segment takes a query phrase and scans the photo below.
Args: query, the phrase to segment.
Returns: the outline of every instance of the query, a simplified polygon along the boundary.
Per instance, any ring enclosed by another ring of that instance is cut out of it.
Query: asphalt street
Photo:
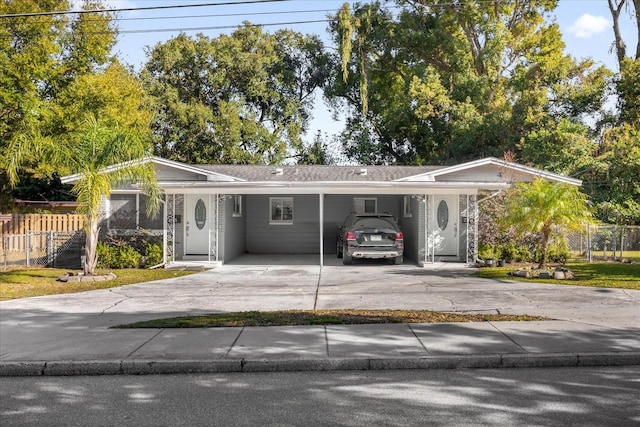
[[[308,425],[373,426],[451,425],[496,426],[628,426],[640,424],[640,366],[612,368],[581,368],[370,371],[193,375],[101,376],[29,378],[3,378],[0,384],[0,422],[2,426],[196,426],[225,425],[243,426],[264,425],[293,426]]]

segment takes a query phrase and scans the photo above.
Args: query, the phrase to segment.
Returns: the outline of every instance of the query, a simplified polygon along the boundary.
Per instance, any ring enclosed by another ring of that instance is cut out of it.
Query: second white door
[[[211,221],[213,220],[212,213],[208,211],[210,207],[209,200],[209,195],[186,195],[186,210],[185,214],[186,220],[185,227],[186,255],[207,255],[209,250],[209,232]]]
[[[434,206],[434,218],[435,222],[434,226],[435,236],[435,256],[458,256],[458,226],[457,222],[458,214],[458,206],[457,202],[458,198],[456,195],[436,196]]]

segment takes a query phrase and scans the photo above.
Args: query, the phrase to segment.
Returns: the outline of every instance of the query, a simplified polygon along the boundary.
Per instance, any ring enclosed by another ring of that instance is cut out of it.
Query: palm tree
[[[68,170],[77,176],[72,191],[76,194],[78,203],[78,212],[86,217],[85,225],[86,237],[84,275],[94,275],[97,262],[97,246],[100,222],[105,217],[101,207],[101,200],[110,194],[112,189],[118,185],[128,183],[137,187],[149,196],[148,215],[152,215],[158,212],[161,199],[161,191],[157,184],[152,163],[140,160],[150,155],[150,145],[146,136],[113,124],[104,123],[91,115],[76,132],[64,140],[60,140],[38,134],[23,135],[10,144],[7,170],[11,184],[15,185],[18,180],[18,171],[22,166],[36,162],[45,162],[53,170],[57,169]]]
[[[530,183],[519,183],[507,191],[505,202],[505,215],[498,221],[502,227],[512,229],[518,235],[533,233],[539,234],[541,254],[538,267],[543,269],[546,262],[549,244],[555,229],[563,230],[572,229],[581,230],[585,224],[593,221],[591,212],[586,195],[580,191],[578,187],[562,183],[555,183],[542,179],[536,179]]]

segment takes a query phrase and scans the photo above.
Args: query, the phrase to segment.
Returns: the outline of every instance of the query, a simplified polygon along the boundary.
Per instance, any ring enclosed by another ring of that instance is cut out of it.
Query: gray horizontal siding
[[[233,217],[233,198],[226,199],[224,211],[224,225],[225,223],[224,232],[221,241],[225,243],[222,246],[221,256],[225,263],[230,261],[244,253],[246,249],[246,237],[245,233],[246,215],[246,196],[243,196],[243,215],[240,217]]]
[[[246,250],[250,253],[272,253],[291,254],[295,253],[308,254],[319,252],[319,198],[315,195],[295,195],[291,196],[267,195],[247,195],[246,200]],[[292,225],[270,225],[270,210],[269,197],[294,197],[293,214],[294,219]]]

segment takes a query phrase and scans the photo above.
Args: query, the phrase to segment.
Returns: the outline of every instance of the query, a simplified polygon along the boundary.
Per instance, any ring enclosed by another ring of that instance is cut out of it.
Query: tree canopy
[[[289,30],[280,30],[272,34],[263,31],[261,27],[246,23],[231,34],[212,39],[202,35],[192,37],[182,34],[156,46],[148,52],[148,61],[142,73],[146,88],[153,97],[158,114],[153,127],[156,153],[161,156],[190,163],[278,163],[303,148],[302,133],[307,130],[316,90],[322,88],[329,72],[328,57],[318,36],[303,35]]]
[[[111,51],[117,39],[110,13],[88,13],[76,15],[52,15],[0,18],[0,195],[0,209],[5,208],[11,191],[8,185],[5,160],[9,158],[8,146],[25,135],[39,132],[52,135],[64,129],[54,129],[51,122],[57,114],[64,116],[57,103],[62,93],[80,77],[99,71],[111,61]],[[0,14],[5,15],[32,12],[64,11],[70,9],[70,2],[66,0],[11,0],[0,2]],[[22,175],[46,176],[53,172],[47,163],[32,163],[23,165]],[[105,8],[100,1],[86,0],[82,6],[86,11]]]
[[[591,129],[581,120],[587,115],[598,118],[604,102],[608,71],[588,60],[579,62],[564,54],[564,46],[558,26],[545,19],[558,3],[551,0],[521,1],[396,1],[401,10],[395,16],[378,2],[357,4],[352,12],[346,4],[330,24],[335,42],[340,45],[341,65],[326,93],[334,105],[346,112],[347,126],[342,137],[347,152],[354,160],[371,163],[421,164],[426,163],[452,163],[485,156],[500,156],[507,151],[514,151],[527,163],[530,152],[539,155],[541,147],[552,154],[559,148],[573,157],[583,156]],[[583,141],[575,147],[566,132],[576,133]]]

